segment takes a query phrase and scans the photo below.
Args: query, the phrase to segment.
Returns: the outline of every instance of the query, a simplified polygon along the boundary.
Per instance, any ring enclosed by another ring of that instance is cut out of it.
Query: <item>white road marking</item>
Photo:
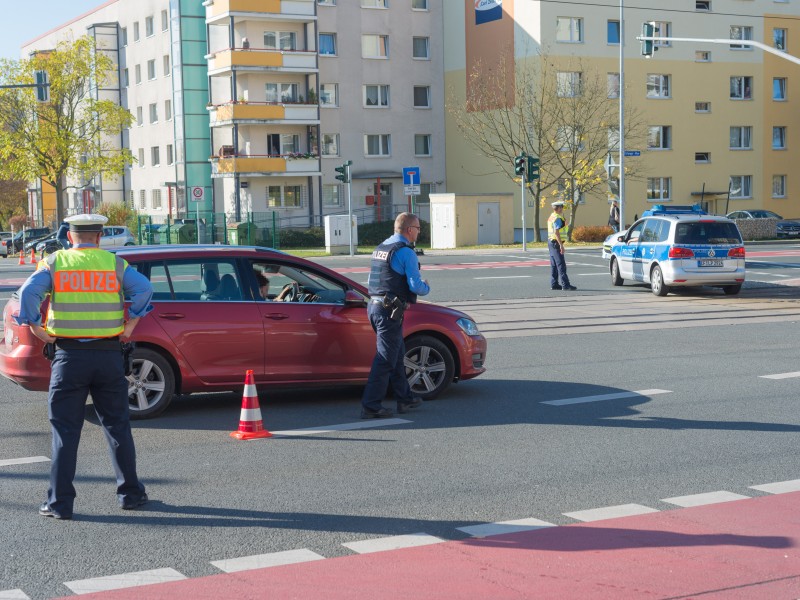
[[[659,510],[649,507],[637,504],[626,504],[621,505],[564,513],[562,515],[581,521],[588,522],[653,513],[660,512]]]
[[[476,277],[472,279],[479,280],[502,279],[528,278],[533,277],[529,275],[521,275],[519,276],[507,276],[485,277]]]
[[[18,589],[11,590],[0,590],[0,600],[30,600],[30,597],[25,594],[22,590]]]
[[[703,493],[663,499],[661,501],[683,507],[692,507],[746,499],[749,499],[750,497],[726,491],[717,491],[713,492]]]
[[[320,434],[331,433],[331,432],[356,430],[412,423],[412,421],[398,418],[391,418],[389,419],[375,419],[368,421],[364,421],[334,425],[305,428],[293,430],[272,431],[273,436],[290,437]]]
[[[622,392],[609,394],[571,398],[547,401],[541,403],[556,406],[560,406],[576,404],[611,400],[629,398],[644,397],[672,392],[668,390],[653,389],[630,392]]]
[[[184,575],[170,568],[152,570],[74,581],[63,583],[77,595],[154,584],[183,580],[188,579]]]
[[[229,573],[255,569],[299,563],[325,559],[326,558],[308,549],[293,550],[257,555],[217,561],[212,561],[211,564],[224,572]]]
[[[795,378],[800,377],[800,371],[796,372],[791,372],[778,374],[759,376],[759,378],[771,379],[776,380],[791,378]]]
[[[40,456],[32,456],[34,457],[29,457],[14,459],[10,459],[0,460],[0,466],[7,466],[25,464],[35,463],[42,462],[50,462],[50,459],[48,457]]]
[[[790,492],[800,491],[800,479],[793,480],[773,483],[753,486],[749,488],[773,494],[787,493]]]
[[[402,535],[351,542],[341,544],[359,554],[393,550],[442,543],[446,541],[437,537],[424,533],[416,533],[412,534]]]
[[[482,524],[457,528],[458,530],[477,538],[533,530],[555,526],[554,524],[541,520],[533,518],[524,519]]]

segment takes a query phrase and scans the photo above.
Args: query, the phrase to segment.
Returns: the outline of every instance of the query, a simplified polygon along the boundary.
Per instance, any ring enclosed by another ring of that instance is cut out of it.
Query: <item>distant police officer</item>
[[[363,395],[361,418],[387,418],[393,415],[392,411],[383,407],[382,403],[390,383],[397,403],[398,412],[402,413],[421,404],[423,399],[413,396],[406,377],[404,364],[405,350],[402,327],[404,311],[409,303],[415,303],[418,295],[426,295],[431,291],[426,281],[422,280],[419,270],[419,264],[414,248],[420,229],[419,217],[410,213],[401,213],[396,218],[394,225],[395,234],[379,245],[373,253],[368,285],[370,296],[368,313],[371,324],[377,335],[377,350]]]
[[[53,360],[49,392],[49,416],[52,432],[52,465],[47,499],[38,510],[40,515],[57,519],[72,519],[75,494],[73,483],[87,396],[91,394],[96,412],[107,439],[117,480],[117,497],[121,509],[134,509],[144,504],[148,498],[137,476],[135,450],[129,419],[128,392],[120,340],[129,338],[140,318],[151,310],[152,288],[149,281],[121,258],[98,247],[106,217],[99,215],[79,215],[67,218],[71,249],[58,251],[39,263],[37,270],[20,288],[20,312],[17,323],[29,326],[32,332],[46,344],[46,355]],[[45,325],[41,325],[40,304],[49,293],[50,299]],[[124,301],[126,295],[130,298],[129,321],[125,322]]]
[[[560,201],[556,201],[551,204],[554,211],[549,218],[547,223],[548,231],[548,245],[550,257],[551,271],[551,289],[556,290],[576,290],[577,288],[571,285],[567,274],[567,270],[564,255],[564,244],[561,231],[566,227],[566,222],[563,216],[563,210],[564,202]]]

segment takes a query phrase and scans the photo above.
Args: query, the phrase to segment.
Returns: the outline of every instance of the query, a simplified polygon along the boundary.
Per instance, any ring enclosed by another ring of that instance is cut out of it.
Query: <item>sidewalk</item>
[[[800,491],[702,506],[482,538],[336,558],[85,595],[84,599],[165,599],[217,600],[223,598],[249,599],[402,600],[605,599],[609,600],[686,598],[719,599],[739,598],[773,600],[800,598]]]

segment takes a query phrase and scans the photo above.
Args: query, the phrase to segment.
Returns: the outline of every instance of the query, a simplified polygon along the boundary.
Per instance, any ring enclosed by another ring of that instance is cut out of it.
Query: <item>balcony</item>
[[[203,3],[206,8],[206,19],[209,23],[228,16],[280,15],[285,18],[293,15],[304,21],[315,20],[315,6],[316,0],[207,0]]]
[[[264,122],[290,124],[319,124],[318,103],[287,103],[239,102],[208,107],[211,111],[211,126],[225,126],[234,122],[245,123],[255,123]]]
[[[317,72],[317,54],[313,51],[279,50],[251,48],[228,48],[214,53],[209,56],[208,67],[210,75],[225,73],[231,70],[274,70],[286,72],[298,72],[302,73]]]
[[[212,178],[232,177],[236,175],[245,176],[321,176],[320,160],[318,156],[305,153],[297,153],[274,156],[229,156],[226,152],[224,156],[215,156],[210,159],[212,167]]]

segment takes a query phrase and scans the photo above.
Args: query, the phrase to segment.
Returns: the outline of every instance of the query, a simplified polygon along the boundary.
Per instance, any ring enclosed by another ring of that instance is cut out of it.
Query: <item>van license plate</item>
[[[723,260],[718,260],[707,259],[699,261],[699,267],[723,267],[724,265]]]

